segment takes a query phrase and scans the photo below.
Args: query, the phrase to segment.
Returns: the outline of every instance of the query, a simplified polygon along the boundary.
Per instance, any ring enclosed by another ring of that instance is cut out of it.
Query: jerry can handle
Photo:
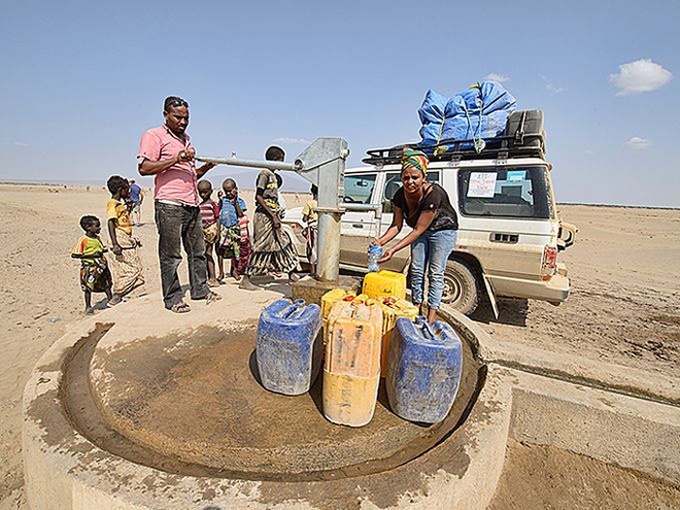
[[[297,318],[301,310],[304,309],[305,303],[304,299],[299,299],[292,302],[287,308],[283,314],[283,318]]]
[[[432,329],[431,323],[430,325],[423,316],[418,316],[415,320],[416,325],[420,327],[422,331],[424,336],[430,340],[439,341],[438,337]]]

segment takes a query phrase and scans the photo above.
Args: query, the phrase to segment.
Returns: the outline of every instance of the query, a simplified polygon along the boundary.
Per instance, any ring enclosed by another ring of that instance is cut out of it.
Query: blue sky
[[[104,181],[112,172],[130,176],[136,174],[135,156],[142,131],[161,123],[162,98],[176,93],[191,102],[192,123],[189,129],[199,153],[260,159],[266,146],[279,140],[292,158],[317,136],[343,136],[353,152],[349,164],[358,165],[366,149],[418,139],[418,108],[428,87],[450,96],[494,72],[524,108],[544,109],[548,134],[548,159],[554,163],[553,175],[558,201],[680,207],[680,38],[678,32],[680,1],[616,2],[354,2],[266,2],[254,0],[247,2],[39,2],[4,0],[0,28],[0,93],[5,100],[0,113],[0,179],[28,179]],[[236,172],[224,166],[213,171],[215,181]],[[248,184],[252,174],[240,173],[241,186]]]

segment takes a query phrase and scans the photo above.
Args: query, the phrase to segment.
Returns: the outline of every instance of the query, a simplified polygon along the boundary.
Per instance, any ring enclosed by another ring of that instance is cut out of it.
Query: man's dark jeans
[[[164,203],[155,201],[155,219],[159,235],[159,252],[162,287],[165,307],[169,309],[183,299],[183,294],[177,273],[177,269],[182,259],[180,248],[181,242],[187,255],[189,272],[190,294],[192,299],[204,299],[209,292],[207,284],[207,271],[204,238],[201,222],[199,207],[184,206]]]

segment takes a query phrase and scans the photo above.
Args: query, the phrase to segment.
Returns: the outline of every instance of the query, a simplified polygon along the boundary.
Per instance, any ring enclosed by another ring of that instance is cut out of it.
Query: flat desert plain
[[[491,333],[503,339],[642,369],[680,377],[680,210],[563,205],[559,207],[562,219],[581,228],[576,243],[558,257],[567,264],[572,284],[572,294],[567,302],[557,307],[537,301],[500,301],[500,319],[494,319],[488,305],[482,305],[473,317]],[[74,322],[82,318],[83,303],[78,281],[78,262],[70,258],[70,251],[82,233],[77,222],[83,214],[94,214],[104,220],[107,194],[101,187],[94,189],[15,185],[0,185],[0,214],[3,219],[0,228],[0,318],[3,335],[0,341],[0,503],[0,509],[24,507],[23,480],[21,461],[21,402],[22,390],[32,368],[45,350]],[[135,293],[157,291],[160,287],[152,200],[146,200],[143,209],[143,225],[135,232],[142,241],[147,283],[144,289]],[[299,206],[308,197],[291,194],[285,198],[289,207]],[[252,209],[252,192],[243,192],[243,196]],[[182,281],[187,282],[185,266],[180,268]],[[227,285],[220,288],[219,292],[230,292]]]

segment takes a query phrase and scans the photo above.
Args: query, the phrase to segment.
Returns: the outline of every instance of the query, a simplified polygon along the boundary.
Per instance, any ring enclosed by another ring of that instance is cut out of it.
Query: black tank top
[[[458,230],[457,214],[451,205],[448,195],[444,189],[436,183],[431,183],[431,190],[425,190],[425,195],[421,200],[416,210],[412,212],[408,210],[408,206],[404,194],[403,186],[398,189],[392,200],[393,205],[402,209],[406,223],[410,228],[415,228],[422,211],[435,210],[435,217],[427,231],[452,230]]]

